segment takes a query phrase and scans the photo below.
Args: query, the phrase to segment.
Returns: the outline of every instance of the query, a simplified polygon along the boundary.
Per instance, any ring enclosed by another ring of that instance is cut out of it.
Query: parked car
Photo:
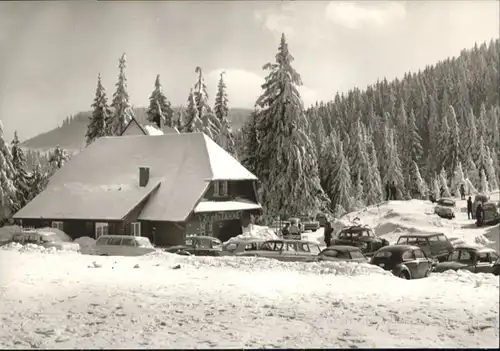
[[[276,259],[282,261],[295,261],[310,262],[317,261],[317,257],[320,252],[319,244],[300,240],[285,240],[269,240],[261,243],[257,251],[253,251],[243,252],[240,256],[262,257]]]
[[[189,236],[185,238],[183,245],[178,245],[170,247],[165,249],[166,252],[175,253],[182,255],[209,256],[220,256],[222,249],[222,242],[218,238],[207,236]]]
[[[472,218],[475,219],[477,205],[480,203],[483,205],[489,201],[489,196],[485,194],[478,194],[476,195],[475,195],[472,208]]]
[[[311,231],[316,232],[320,227],[320,223],[319,221],[314,219],[314,217],[306,216],[299,216],[299,218],[302,224],[303,231]]]
[[[496,251],[490,248],[477,245],[461,245],[456,247],[452,253],[449,256],[447,261],[438,264],[434,267],[433,272],[443,272],[449,270],[458,270],[462,269],[470,271],[474,273],[492,273],[497,276],[500,275],[500,256]]]
[[[360,248],[361,252],[366,255],[370,255],[382,247],[389,245],[389,242],[385,239],[377,236],[371,228],[367,226],[355,225],[342,229],[339,233],[331,242],[332,245],[337,245],[354,246]]]
[[[483,225],[495,225],[499,223],[500,221],[500,214],[498,205],[494,202],[487,202],[483,204],[483,210],[484,214]]]
[[[378,266],[387,271],[391,271],[396,276],[405,279],[415,279],[427,277],[431,271],[436,262],[426,256],[423,250],[416,246],[408,245],[391,245],[382,248],[375,253],[370,263]]]
[[[124,235],[102,235],[97,239],[93,254],[104,256],[141,256],[156,251],[150,241],[147,237]]]
[[[420,247],[424,251],[426,255],[432,258],[436,258],[440,262],[445,261],[449,255],[453,250],[453,245],[449,241],[447,237],[443,234],[427,233],[415,233],[402,235],[398,238],[396,245],[411,245]]]
[[[73,251],[79,251],[80,247],[78,243],[75,243],[69,240],[65,240],[54,233],[49,231],[25,230],[23,232],[17,233],[12,236],[11,242],[17,243],[22,245],[31,244],[38,245],[47,248],[52,248],[68,250]]]
[[[437,204],[434,209],[434,213],[441,217],[442,218],[451,219],[455,218],[455,208],[456,204],[454,200],[452,199],[446,198],[442,198],[437,201]]]
[[[221,255],[227,256],[232,255],[238,256],[246,252],[253,252],[258,250],[260,246],[265,240],[254,239],[246,240],[241,240],[234,240],[224,243],[222,247],[222,251]]]
[[[358,247],[350,246],[336,245],[332,245],[322,250],[318,256],[318,261],[335,261],[333,262],[343,261],[363,263],[368,263],[369,259],[364,255]]]

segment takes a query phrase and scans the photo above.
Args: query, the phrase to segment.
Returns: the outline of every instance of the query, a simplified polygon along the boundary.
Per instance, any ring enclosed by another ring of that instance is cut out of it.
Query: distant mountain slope
[[[63,148],[69,151],[75,151],[79,150],[85,146],[85,135],[91,111],[77,113],[70,122],[47,132],[38,135],[21,143],[22,147],[45,151],[53,148],[59,145]],[[250,114],[252,110],[240,108],[229,108],[229,118],[232,122],[232,126],[234,130],[239,129]],[[135,115],[139,122],[145,121],[146,117],[146,108],[134,108]]]

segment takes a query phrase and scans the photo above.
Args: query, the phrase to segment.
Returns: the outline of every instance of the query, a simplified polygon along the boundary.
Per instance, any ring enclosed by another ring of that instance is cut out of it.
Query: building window
[[[131,224],[131,232],[133,236],[141,236],[141,223],[139,222],[134,222],[132,223]]]
[[[217,197],[223,197],[228,195],[228,182],[226,181],[215,181],[214,184],[214,196]]]
[[[108,223],[96,222],[95,227],[95,233],[96,239],[103,235],[108,235]]]
[[[54,221],[51,223],[51,227],[63,231],[63,222],[61,221]]]

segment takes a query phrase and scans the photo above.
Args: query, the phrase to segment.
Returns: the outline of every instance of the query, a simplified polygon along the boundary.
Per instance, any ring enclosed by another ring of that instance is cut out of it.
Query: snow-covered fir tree
[[[306,214],[313,214],[326,205],[322,202],[326,197],[320,185],[317,163],[314,157],[313,145],[301,127],[306,125],[303,104],[297,89],[302,83],[300,76],[291,65],[293,58],[289,50],[283,33],[275,62],[266,64],[263,68],[270,71],[262,86],[263,92],[256,103],[261,109],[258,114],[257,127],[259,139],[259,144],[257,152],[256,172],[261,182],[260,194],[262,202],[267,212],[276,215],[287,216],[301,213]]]
[[[335,206],[336,188],[335,189],[333,168],[336,162],[337,158],[337,137],[334,131],[328,136],[326,137],[322,145],[320,152],[320,156],[318,160],[319,173],[321,185],[324,190],[332,202],[333,206]]]
[[[59,146],[58,144],[56,147],[51,153],[49,160],[49,163],[52,169],[59,169],[63,167],[65,163],[69,160],[69,156],[66,151]]]
[[[216,141],[220,133],[222,127],[221,123],[217,118],[212,112],[208,112],[204,110],[205,112],[200,119],[202,123],[200,127],[196,123],[196,131],[202,132],[208,136],[213,140]]]
[[[203,71],[201,67],[197,66],[195,69],[195,74],[196,72],[198,76],[193,90],[193,94],[195,102],[195,105],[198,111],[198,115],[201,117],[206,113],[211,112],[210,105],[209,107],[208,100],[209,96],[208,96],[206,84],[205,84],[203,75]]]
[[[257,127],[256,123],[258,111],[254,110],[250,115],[248,119],[243,126],[241,130],[243,147],[240,155],[240,160],[243,166],[251,172],[255,174],[256,172],[256,166],[257,158],[256,154],[258,149],[258,144]]]
[[[223,118],[221,124],[220,132],[218,134],[216,138],[216,142],[224,149],[233,156],[237,156],[235,146],[234,135],[231,128],[229,120],[227,118]]]
[[[357,183],[358,175],[361,177],[361,181],[365,181],[367,176],[367,172],[369,171],[368,158],[365,142],[363,138],[363,131],[361,125],[361,119],[359,113],[353,125],[353,131],[350,138],[349,143],[348,157],[351,167],[352,183]]]
[[[444,166],[449,168],[449,172],[448,177],[451,178],[455,169],[457,164],[460,160],[461,155],[459,135],[460,135],[458,122],[456,116],[454,108],[451,106],[449,106],[447,115],[446,117],[448,120],[450,131],[448,142],[448,153],[445,159]]]
[[[394,136],[394,132],[392,129],[389,133],[388,147],[389,151],[387,161],[387,166],[385,175],[383,180],[383,184],[395,184],[397,191],[396,195],[397,199],[402,199],[405,194],[405,188],[403,176],[401,166],[401,162],[397,150],[397,145]]]
[[[477,169],[479,173],[482,171],[484,171],[486,175],[487,174],[488,164],[489,163],[486,146],[485,144],[485,140],[483,136],[480,136],[479,142],[478,145],[478,156],[475,163],[476,163]]]
[[[177,127],[174,124],[173,117],[174,113],[171,107],[171,104],[168,100],[163,91],[163,88],[160,82],[160,75],[157,75],[155,80],[154,89],[152,93],[149,98],[149,105],[147,111],[147,120],[152,123],[154,123],[160,128],[160,120],[163,125],[170,127]]]
[[[350,171],[349,162],[344,154],[342,141],[341,143],[338,139],[337,144],[337,157],[332,170],[333,176],[333,185],[335,194],[334,201],[332,201],[332,206],[334,209],[334,214],[339,217],[347,212],[350,212],[353,206],[354,200],[351,195],[352,189],[351,173]]]
[[[13,183],[16,193],[15,201],[12,209],[14,213],[26,205],[30,198],[30,184],[31,178],[27,171],[26,159],[23,151],[19,145],[20,143],[18,138],[17,131],[15,131],[13,141],[12,139],[11,146],[12,162],[14,173]]]
[[[481,169],[480,174],[480,185],[479,190],[480,192],[485,194],[489,193],[490,189],[489,190],[489,185],[484,169]]]
[[[382,182],[378,166],[378,162],[375,148],[371,146],[371,153],[369,159],[370,170],[369,175],[369,180],[368,178],[369,185],[366,192],[366,199],[367,205],[371,205],[376,204],[382,201],[383,199]]]
[[[479,173],[471,155],[469,155],[467,160],[465,170],[466,168],[466,179],[468,179],[475,188],[479,187],[480,183]]]
[[[228,98],[226,90],[226,85],[223,78],[225,71],[220,72],[220,78],[217,87],[217,93],[215,99],[214,112],[216,116],[222,124],[223,120],[228,118],[228,114],[229,110],[228,105]]]
[[[432,181],[432,187],[431,191],[433,196],[435,200],[437,200],[441,197],[440,182],[439,177],[435,175]]]
[[[188,102],[186,110],[184,113],[184,118],[182,130],[184,132],[189,133],[197,131],[199,129],[203,129],[203,124],[199,116],[199,113],[197,108],[194,94],[192,88],[188,97]]]
[[[435,99],[434,95],[430,94],[428,100],[428,115],[427,120],[428,140],[428,144],[427,171],[428,177],[437,172],[438,172],[440,163],[439,154],[439,148],[441,144],[439,141],[439,135],[440,127],[439,118],[436,99]]]
[[[123,53],[119,60],[119,66],[118,64],[119,72],[118,81],[115,85],[117,89],[113,95],[111,106],[113,108],[113,112],[107,124],[108,130],[108,135],[121,135],[129,121],[129,115],[127,111],[130,107],[130,98],[127,89],[127,79],[125,75],[126,61],[125,53]]]
[[[17,197],[16,189],[14,184],[15,170],[12,161],[12,155],[10,149],[5,141],[3,137],[3,125],[0,121],[0,220],[8,218],[13,214],[13,210]]]
[[[104,87],[103,87],[100,74],[99,73],[98,78],[97,87],[93,105],[92,106],[92,114],[89,122],[87,128],[86,137],[86,141],[87,145],[91,144],[94,141],[99,138],[107,135],[108,130],[107,125],[112,114],[107,102],[107,98]]]
[[[487,162],[486,169],[486,174],[490,188],[491,190],[498,189],[497,175],[495,170],[494,163],[494,162],[491,155],[489,147],[486,147],[486,158]]]
[[[454,173],[450,185],[452,194],[456,195],[454,196],[459,196],[460,194],[460,188],[463,184],[465,189],[466,181],[465,183],[465,178],[461,162],[457,162]]]
[[[445,169],[443,167],[439,175],[439,180],[440,190],[442,194],[442,197],[451,197],[451,193],[448,186],[447,179],[447,174]]]
[[[476,119],[472,110],[470,107],[466,116],[466,122],[464,128],[466,131],[464,140],[462,140],[461,147],[463,151],[463,160],[466,161],[468,160],[469,156],[475,161],[478,157],[478,149],[477,145],[478,143],[478,139],[476,127]]]
[[[46,173],[42,171],[40,164],[36,164],[33,170],[31,175],[30,188],[30,196],[28,200],[29,201],[31,200],[44,190],[45,187],[48,181],[48,177]]]
[[[423,199],[427,198],[428,188],[425,182],[420,173],[418,165],[414,160],[411,163],[409,183],[408,184],[410,188],[409,191],[412,198],[418,198]]]
[[[356,180],[355,185],[353,189],[354,207],[355,211],[361,209],[366,206],[364,194],[364,189],[363,191],[364,186],[362,178],[360,174],[358,173]]]

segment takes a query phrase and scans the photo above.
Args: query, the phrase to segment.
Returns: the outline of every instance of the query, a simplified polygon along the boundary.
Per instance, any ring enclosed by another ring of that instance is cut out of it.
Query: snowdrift
[[[88,237],[84,236],[86,237],[82,237],[75,239],[75,243],[79,244],[80,248],[80,252],[83,254],[92,254],[95,247],[96,240],[92,238]]]
[[[0,228],[0,245],[1,245],[10,241],[15,234],[21,233],[22,229],[20,226],[14,225],[12,226],[5,226]]]
[[[279,239],[279,236],[272,230],[266,226],[262,226],[251,224],[247,227],[242,228],[243,233],[235,237],[234,236],[224,243],[229,243],[240,240],[272,240]]]
[[[395,243],[400,235],[406,233],[444,233],[454,245],[466,243],[487,245],[498,249],[495,242],[491,241],[484,235],[488,227],[476,228],[474,220],[468,220],[466,212],[462,212],[462,207],[466,206],[466,201],[458,199],[456,199],[457,205],[455,212],[457,218],[450,220],[441,218],[434,213],[434,205],[430,201],[418,200],[414,199],[406,201],[392,201],[384,202],[376,206],[372,206],[365,209],[347,214],[338,220],[339,226],[345,225],[346,226],[352,225],[352,220],[357,217],[363,225],[367,225],[374,229],[376,234],[385,238],[391,243]],[[339,230],[335,230],[336,235]]]

